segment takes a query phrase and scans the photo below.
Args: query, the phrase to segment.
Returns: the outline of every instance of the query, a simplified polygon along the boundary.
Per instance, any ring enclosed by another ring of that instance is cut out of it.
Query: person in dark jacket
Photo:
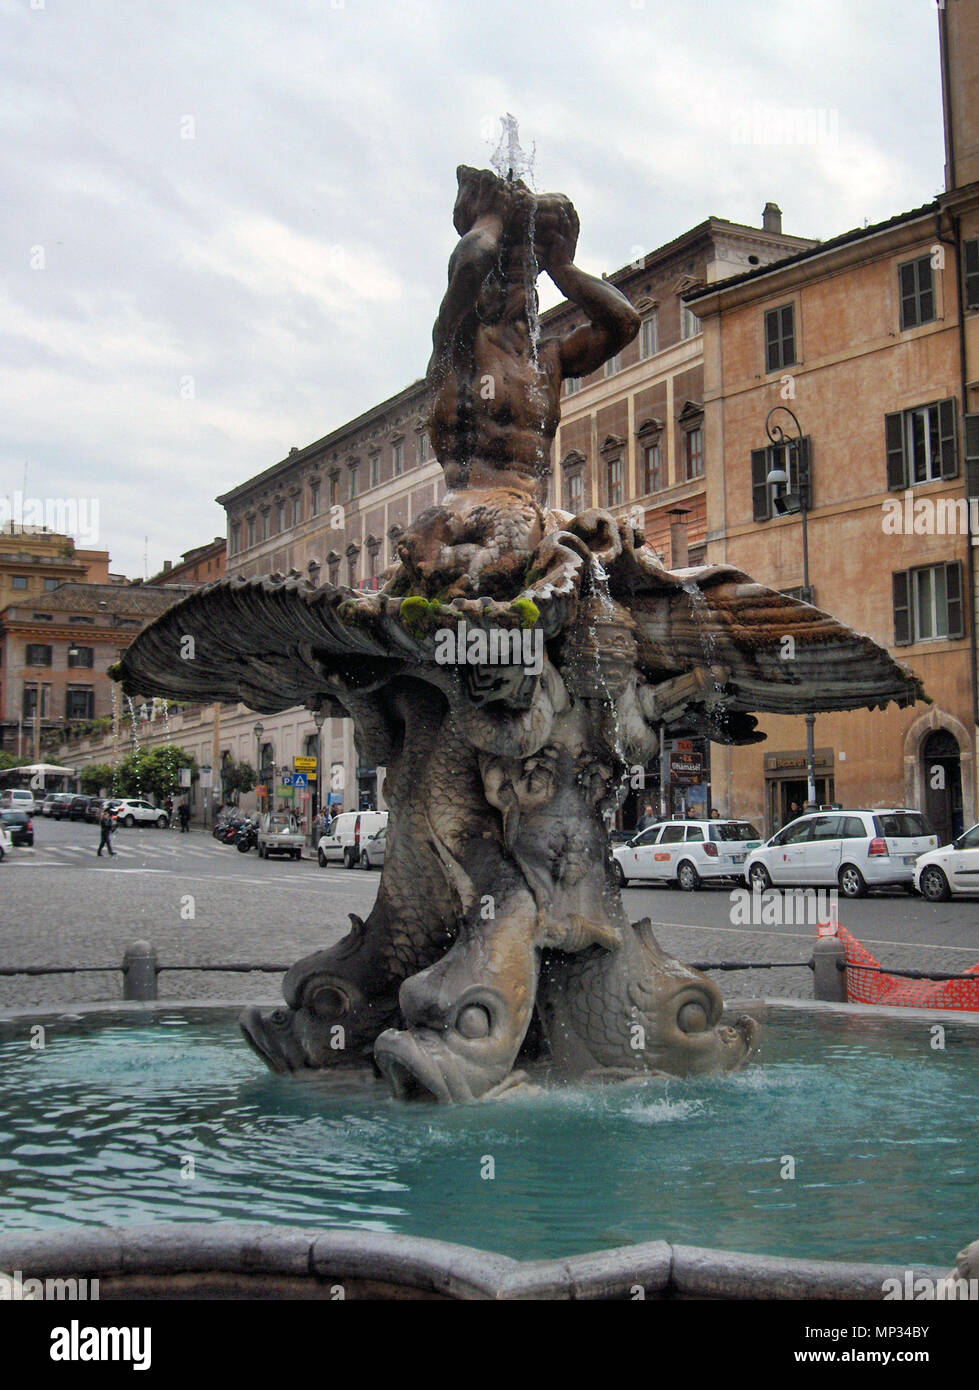
[[[101,857],[103,847],[107,849],[110,856],[114,857],[115,853],[111,844],[111,836],[114,826],[112,812],[107,807],[102,810],[99,821],[101,836],[96,856]]]
[[[181,832],[184,833],[188,832],[190,817],[190,809],[187,801],[182,801],[179,807],[178,814]]]

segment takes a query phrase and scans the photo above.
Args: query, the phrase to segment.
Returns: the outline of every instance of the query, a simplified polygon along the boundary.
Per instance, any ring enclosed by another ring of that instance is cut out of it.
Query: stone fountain
[[[453,221],[459,236],[435,326],[429,370],[431,437],[449,488],[442,501],[417,518],[398,543],[398,562],[375,595],[283,576],[219,581],[186,598],[146,629],[125,654],[119,675],[127,693],[243,702],[264,714],[299,706],[354,719],[360,759],[387,768],[384,794],[391,811],[385,863],[374,908],[338,944],[299,960],[284,977],[285,1008],[243,1014],[244,1036],[271,1068],[281,1072],[372,1065],[399,1097],[454,1102],[494,1097],[526,1084],[524,1060],[546,1062],[556,1078],[628,1079],[655,1073],[688,1076],[742,1066],[758,1031],[747,1016],[726,1027],[716,986],[660,949],[649,921],[630,924],[613,875],[606,824],[628,771],[649,765],[662,737],[681,727],[730,745],[758,741],[754,712],[798,713],[908,704],[923,696],[919,681],[870,639],[725,565],[666,572],[633,524],[602,509],[572,515],[545,505],[562,380],[592,373],[637,335],[640,319],[617,289],[574,265],[579,218],[563,194],[536,195],[518,178],[462,166]],[[543,270],[586,320],[562,339],[539,333],[534,283]],[[181,659],[186,636],[194,637],[194,660]]]

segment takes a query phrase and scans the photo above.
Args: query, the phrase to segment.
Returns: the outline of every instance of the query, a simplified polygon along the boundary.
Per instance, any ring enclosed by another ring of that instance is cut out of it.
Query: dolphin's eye
[[[323,985],[313,990],[306,1003],[309,1010],[319,1018],[328,1019],[334,1019],[342,1017],[348,1012],[350,1005],[349,997],[339,987],[332,985]]]
[[[688,1001],[679,1008],[677,1019],[677,1024],[682,1031],[689,1033],[696,1033],[705,1031],[709,1025],[709,1017],[706,1007],[702,1003],[695,1001]]]
[[[489,1012],[482,1004],[470,1004],[463,1008],[457,1016],[455,1027],[462,1037],[469,1039],[477,1039],[487,1037],[491,1030],[491,1018]]]

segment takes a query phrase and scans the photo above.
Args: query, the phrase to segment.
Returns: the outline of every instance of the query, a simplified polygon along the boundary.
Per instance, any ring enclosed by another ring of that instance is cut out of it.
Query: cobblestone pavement
[[[0,967],[120,965],[126,947],[137,938],[150,941],[164,965],[265,963],[286,968],[300,956],[334,942],[347,931],[349,912],[367,916],[376,893],[379,874],[320,867],[310,859],[259,861],[254,851],[246,857],[201,832],[122,831],[115,836],[116,859],[96,859],[97,828],[80,823],[51,823],[36,817],[36,849],[13,849],[0,867]],[[632,920],[649,915],[664,948],[686,961],[800,961],[799,968],[712,974],[727,999],[769,996],[812,998],[812,972],[803,964],[811,954],[814,928],[809,922],[759,927],[733,925],[729,890],[715,887],[692,895],[665,889],[628,889],[623,898]],[[931,905],[896,894],[841,904],[839,918],[889,967],[958,972],[979,961],[979,901]],[[0,1007],[64,1004],[121,998],[121,973],[0,977]],[[281,973],[162,972],[160,979],[161,998],[220,998],[276,1002],[281,998]]]

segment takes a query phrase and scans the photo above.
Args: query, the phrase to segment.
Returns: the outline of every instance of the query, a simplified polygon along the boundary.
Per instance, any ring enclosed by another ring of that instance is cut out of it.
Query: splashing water
[[[166,736],[166,747],[172,750],[172,737],[169,716],[169,709],[168,702],[164,697],[161,702]],[[168,760],[169,774],[168,793],[171,798],[175,800],[176,785],[175,780],[175,761],[172,757]]]
[[[140,774],[140,755],[141,751],[139,738],[137,730],[137,716],[132,698],[126,695],[126,701],[128,709],[131,727],[130,732],[137,788],[136,794],[137,798],[142,799],[142,794]]]
[[[612,744],[615,755],[623,767],[628,768],[628,760],[625,752],[618,703],[608,685],[601,663],[597,626],[593,619],[589,624],[588,631],[594,647],[596,671],[599,684],[604,693],[604,702],[608,708],[613,737]],[[598,555],[591,554],[593,590],[607,620],[615,622],[615,608],[610,592],[608,574]],[[627,771],[616,789],[617,804],[621,804],[626,792]]]
[[[500,137],[490,161],[492,167],[499,177],[512,182],[529,175],[532,184],[536,149],[536,144],[533,145],[529,154],[520,146],[517,120],[510,112],[499,118],[501,129]]]
[[[716,641],[709,622],[709,606],[702,590],[693,580],[683,582],[683,591],[689,595],[691,602],[691,613],[698,632],[701,648],[703,652],[705,667],[713,682],[717,698],[715,702],[723,708],[723,689],[715,670],[718,660]]]
[[[119,794],[119,720],[120,716],[118,698],[117,684],[113,681],[110,686],[110,691],[113,727],[114,745],[114,758],[112,782],[112,793],[114,797]]]

